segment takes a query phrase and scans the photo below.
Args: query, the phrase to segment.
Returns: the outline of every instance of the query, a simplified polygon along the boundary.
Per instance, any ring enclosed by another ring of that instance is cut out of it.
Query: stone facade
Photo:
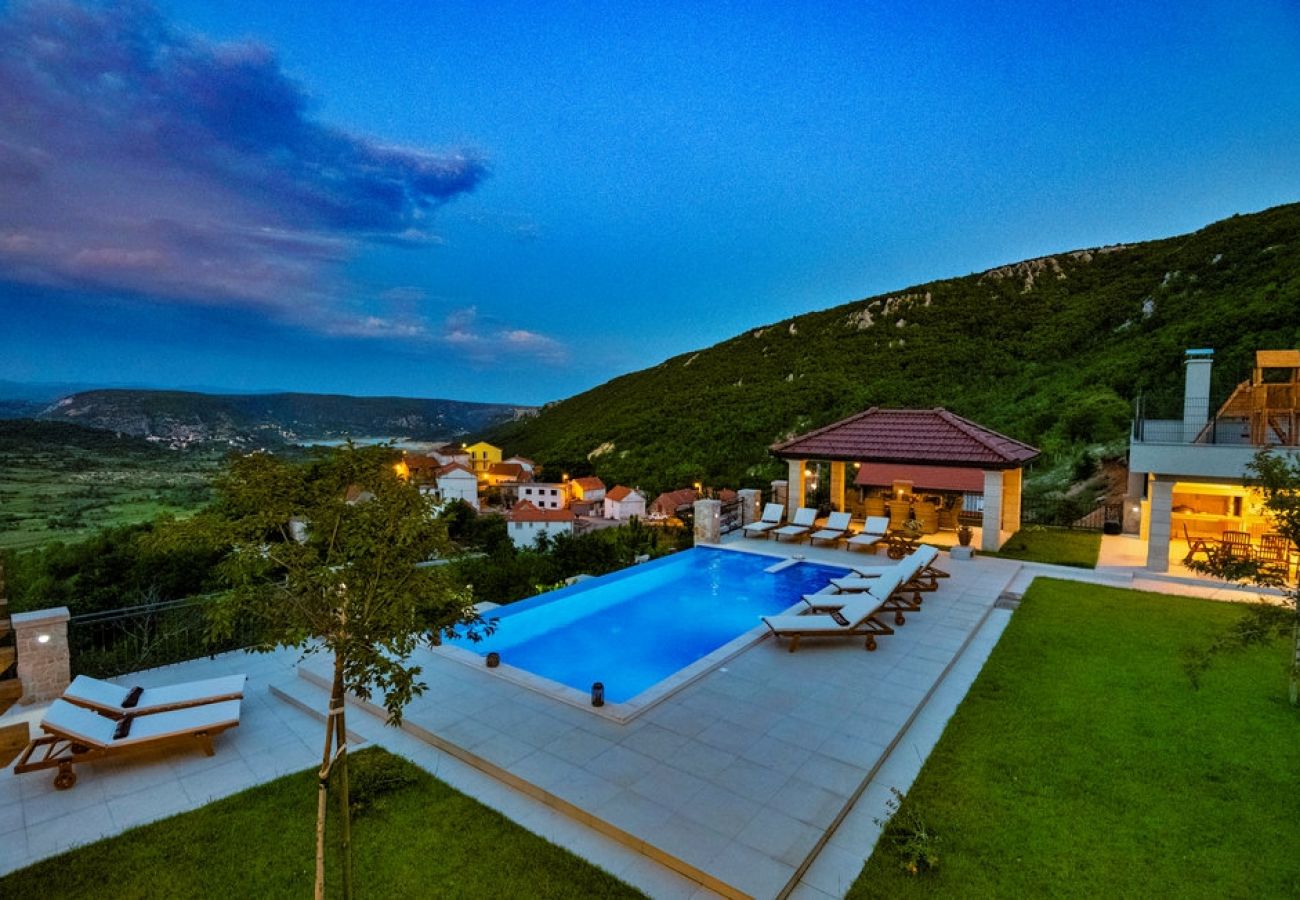
[[[737,492],[740,504],[741,526],[746,525],[758,520],[761,516],[762,494],[758,489],[743,489]]]
[[[67,625],[70,613],[66,607],[50,609],[12,615],[12,625],[15,633],[17,656],[17,675],[23,686],[20,704],[30,704],[58,698],[70,684],[71,678]]]

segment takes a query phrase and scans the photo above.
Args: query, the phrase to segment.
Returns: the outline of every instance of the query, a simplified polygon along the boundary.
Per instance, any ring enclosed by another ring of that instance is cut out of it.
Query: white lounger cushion
[[[857,546],[869,546],[883,540],[883,535],[874,534],[863,531],[848,538],[846,543]]]
[[[776,631],[823,631],[830,633],[849,631],[873,614],[879,607],[880,601],[873,596],[856,596],[847,598],[840,608],[840,614],[851,624],[842,626],[829,615],[790,615],[792,614],[759,617]]]
[[[41,723],[46,730],[73,738],[91,747],[119,747],[145,743],[171,737],[178,737],[239,724],[241,700],[232,700],[134,717],[128,737],[114,740],[114,735],[118,722],[63,700],[54,700]]]
[[[94,707],[123,713],[144,714],[159,708],[193,705],[242,696],[247,676],[241,674],[144,689],[135,707],[127,708],[122,707],[130,688],[79,674],[64,692],[64,697]]]
[[[811,534],[812,540],[827,540],[840,537],[848,530],[851,520],[851,514],[846,512],[832,512],[829,517],[825,528]]]
[[[840,581],[852,581],[856,584],[862,584],[855,591],[842,594],[804,594],[801,599],[810,607],[829,608],[841,608],[845,605],[858,602],[878,604],[888,599],[899,587],[903,582],[903,572],[896,567],[887,567],[881,570],[881,575],[863,583],[863,579],[844,578]]]
[[[779,536],[784,535],[792,536],[805,533],[815,524],[817,512],[812,508],[800,508],[795,514],[791,524],[776,529],[773,533]]]

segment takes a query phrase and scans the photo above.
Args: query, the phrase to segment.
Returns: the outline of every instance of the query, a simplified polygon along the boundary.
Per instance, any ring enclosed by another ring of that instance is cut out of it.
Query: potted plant
[[[960,545],[964,547],[970,546],[973,536],[973,531],[968,525],[962,524],[957,530],[957,538]]]

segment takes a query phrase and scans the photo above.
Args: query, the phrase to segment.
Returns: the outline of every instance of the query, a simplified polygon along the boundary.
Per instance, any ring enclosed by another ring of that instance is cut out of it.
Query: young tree
[[[491,628],[474,611],[469,590],[450,583],[446,568],[417,566],[448,548],[445,526],[433,518],[427,499],[393,470],[394,452],[386,447],[357,448],[349,444],[307,464],[294,464],[260,453],[234,459],[216,482],[217,502],[197,527],[209,528],[230,549],[219,568],[233,590],[217,604],[210,623],[214,638],[231,636],[237,624],[253,625],[260,651],[292,646],[307,655],[323,653],[333,656],[333,677],[318,789],[315,897],[323,897],[327,796],[332,776],[337,787],[343,895],[352,897],[345,696],[349,692],[366,699],[378,693],[393,725],[399,723],[406,703],[423,691],[420,668],[408,660],[421,641],[432,644],[462,628],[476,638]]]
[[[1243,584],[1286,588],[1282,604],[1264,602],[1257,604],[1228,631],[1206,647],[1189,651],[1185,666],[1195,686],[1217,653],[1263,643],[1289,634],[1292,639],[1292,656],[1289,672],[1289,696],[1292,706],[1300,705],[1300,586],[1293,582],[1288,586],[1285,564],[1279,567],[1267,560],[1234,558],[1222,554],[1205,561],[1190,561],[1188,567],[1200,572]],[[1266,449],[1259,452],[1248,465],[1248,484],[1261,492],[1265,509],[1278,533],[1288,541],[1291,549],[1300,547],[1300,456],[1278,454]]]

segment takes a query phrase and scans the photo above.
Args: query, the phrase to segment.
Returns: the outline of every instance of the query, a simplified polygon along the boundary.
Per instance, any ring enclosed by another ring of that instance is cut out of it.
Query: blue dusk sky
[[[1300,200],[1300,6],[1291,0],[1184,3],[652,3],[648,4],[171,1],[98,5],[40,0],[0,4],[0,380],[412,395],[523,402],[552,400],[766,322],[921,282],[1075,247],[1169,236],[1229,215]]]

